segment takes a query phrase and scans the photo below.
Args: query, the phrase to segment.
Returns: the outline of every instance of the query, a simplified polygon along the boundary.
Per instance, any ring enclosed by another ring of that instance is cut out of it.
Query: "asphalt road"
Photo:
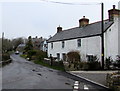
[[[73,88],[75,81],[79,81],[80,82],[79,87],[80,89],[84,89],[85,84],[89,89],[91,89],[97,91],[102,90],[100,91],[105,91],[106,89],[104,88],[91,83],[79,78],[69,74],[68,73],[55,70],[39,65],[33,63],[22,58],[17,55],[14,54],[10,56],[13,60],[13,62],[6,66],[2,68],[2,89],[9,89],[5,91],[15,91],[10,89],[23,89],[25,91],[29,91],[24,89],[34,89],[33,91],[37,90],[40,91],[42,91],[38,89],[46,89],[45,91],[49,89],[53,89],[51,91],[54,89],[57,89],[56,91],[60,91],[58,89],[62,89],[66,90],[73,91]],[[16,91],[18,90],[14,90]]]

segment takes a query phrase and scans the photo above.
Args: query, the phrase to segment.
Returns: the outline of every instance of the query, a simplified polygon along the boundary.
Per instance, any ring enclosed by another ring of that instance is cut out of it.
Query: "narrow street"
[[[73,91],[73,87],[76,80],[80,82],[79,88],[82,89],[84,89],[84,85],[88,87],[90,89],[95,89],[95,91],[103,90],[105,91],[105,89],[99,86],[93,84],[89,82],[87,82],[81,79],[71,75],[64,72],[59,71],[55,70],[35,64],[22,58],[17,55],[14,54],[10,56],[13,60],[13,62],[8,65],[4,67],[3,66],[2,73],[2,89],[67,89],[72,89],[69,91]]]

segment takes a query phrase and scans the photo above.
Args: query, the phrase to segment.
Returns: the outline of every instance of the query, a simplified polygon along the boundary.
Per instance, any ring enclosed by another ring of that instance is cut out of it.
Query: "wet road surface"
[[[24,59],[24,58],[19,57],[19,55],[12,54],[11,57],[13,60],[13,62],[8,65],[4,67],[3,66],[2,73],[2,89],[71,89],[71,91],[73,91],[73,87],[74,83],[76,80],[80,82],[79,88],[82,89],[84,89],[84,85],[88,85],[86,86],[90,89],[96,89],[95,91],[103,90],[105,91],[105,89],[99,86],[93,84],[89,82],[87,82],[81,79],[71,75],[64,72],[59,71],[55,70],[39,65],[33,63]]]

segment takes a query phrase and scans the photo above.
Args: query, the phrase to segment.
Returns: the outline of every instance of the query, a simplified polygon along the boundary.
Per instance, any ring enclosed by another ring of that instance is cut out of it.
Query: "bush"
[[[60,67],[64,66],[63,63],[63,61],[54,61],[53,64],[55,66],[59,66]]]
[[[120,56],[118,54],[116,57],[116,63],[115,61],[114,66],[120,68]]]
[[[41,51],[36,51],[36,58],[39,60],[45,60],[43,59],[47,57],[47,53],[40,50]]]
[[[45,60],[43,59],[47,57],[47,53],[40,50],[29,50],[27,53],[27,57],[31,59],[29,60]]]
[[[100,62],[96,61],[94,62],[80,62],[79,65],[79,69],[84,70],[100,70],[101,68]]]
[[[35,60],[34,63],[42,65],[50,68],[58,70],[65,71],[64,66],[61,66],[60,64],[63,62],[57,62],[57,66],[56,64],[55,66],[55,63],[52,67],[50,64],[43,62],[45,61]],[[58,66],[57,67],[58,64],[60,65]]]
[[[29,50],[27,53],[28,57],[30,58],[34,55],[36,55],[36,50]]]
[[[107,59],[106,57],[105,64],[106,69],[110,69],[110,65],[112,64],[112,60],[111,57],[108,57]]]
[[[2,56],[2,61],[6,61],[6,60],[10,59],[10,55],[7,53],[3,53]]]
[[[80,56],[79,52],[76,51],[72,51],[67,53],[67,59],[68,57],[67,61],[69,62],[69,68],[71,68],[73,64],[73,69],[78,70],[79,68]]]
[[[96,61],[94,62],[88,62],[88,64],[89,68],[87,69],[92,70],[97,70],[101,69],[101,67],[100,62]]]
[[[73,63],[77,61],[77,62],[80,61],[80,54],[76,51],[72,51],[67,53],[68,61],[72,63]]]

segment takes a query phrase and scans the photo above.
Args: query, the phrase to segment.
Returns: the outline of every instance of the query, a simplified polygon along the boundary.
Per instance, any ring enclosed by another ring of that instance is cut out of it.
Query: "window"
[[[53,49],[53,43],[51,43],[51,49]]]
[[[65,42],[63,40],[62,42],[62,48],[66,47],[65,46]]]
[[[90,62],[94,60],[94,59],[93,55],[87,55],[87,60]]]
[[[60,60],[60,53],[57,53],[57,59]]]
[[[62,53],[62,54],[63,59],[62,57],[63,61],[66,61],[66,54],[64,53]]]
[[[108,30],[111,31],[111,29]]]
[[[81,39],[78,39],[77,42],[78,47],[81,47]]]

